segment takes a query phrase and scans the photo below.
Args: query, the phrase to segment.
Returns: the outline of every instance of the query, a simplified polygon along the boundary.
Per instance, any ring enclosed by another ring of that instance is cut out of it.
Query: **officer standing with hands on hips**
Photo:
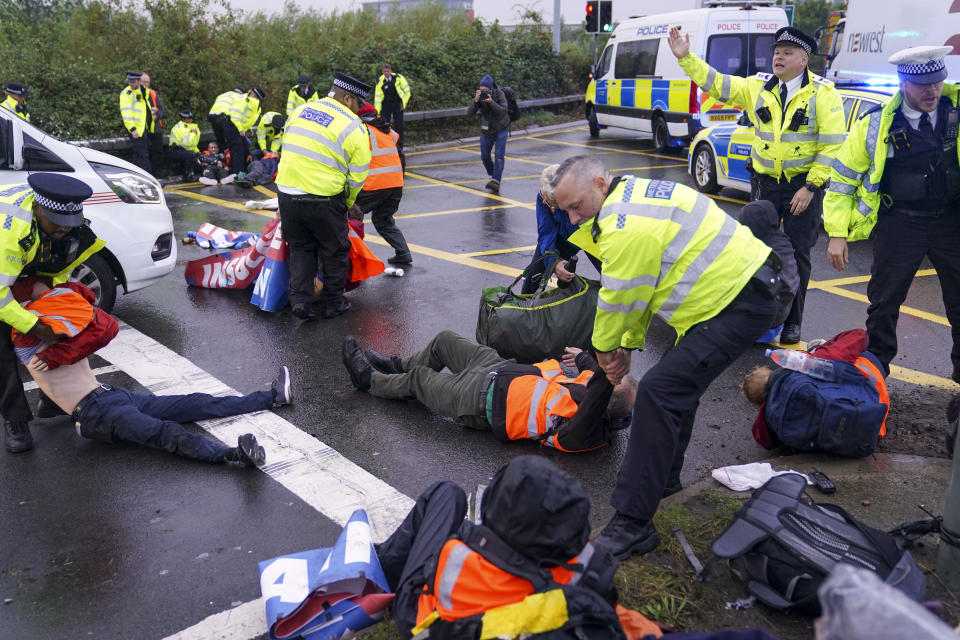
[[[322,318],[328,319],[349,311],[350,304],[343,295],[348,271],[348,212],[364,185],[371,160],[371,150],[367,129],[357,115],[373,87],[347,75],[335,72],[332,86],[326,98],[295,107],[286,123],[282,143],[283,150],[276,179],[283,236],[290,246],[290,302],[292,313],[300,319],[311,320],[318,316],[313,308],[314,282],[319,256],[324,284],[320,298]]]
[[[13,296],[11,288],[20,276],[33,275],[49,276],[52,285],[65,282],[73,269],[105,245],[85,224],[82,203],[92,195],[92,189],[80,180],[61,174],[35,173],[28,176],[28,183],[0,186],[0,250],[7,258],[0,262],[0,395],[0,412],[5,422],[5,448],[12,453],[26,452],[34,447],[28,424],[33,417],[25,397],[11,336],[11,327],[35,336],[46,344],[55,344],[65,337],[55,333],[34,314],[24,309]]]
[[[830,238],[827,253],[831,264],[841,272],[849,261],[847,242],[864,239],[873,234],[873,261],[867,291],[869,302],[866,325],[869,338],[868,350],[882,362],[886,373],[897,351],[896,327],[900,309],[922,260],[928,255],[939,277],[946,313],[952,329],[952,379],[960,383],[960,157],[960,85],[945,82],[948,74],[944,58],[954,49],[950,46],[917,46],[894,53],[888,60],[898,68],[899,90],[888,103],[859,117],[833,165],[830,186],[824,201],[825,228]]]
[[[671,49],[690,78],[712,97],[727,105],[742,108],[754,125],[755,135],[751,152],[752,171],[751,200],[769,200],[776,206],[784,231],[793,243],[800,279],[800,285],[780,336],[782,343],[797,343],[800,339],[804,301],[811,271],[810,251],[816,243],[820,222],[824,183],[829,177],[831,164],[846,136],[845,119],[841,96],[832,83],[810,72],[808,66],[809,57],[816,52],[816,40],[795,27],[783,27],[775,33],[772,68],[773,74],[759,73],[749,78],[721,74],[690,51],[689,34],[682,38],[677,28],[671,28],[668,40]]]

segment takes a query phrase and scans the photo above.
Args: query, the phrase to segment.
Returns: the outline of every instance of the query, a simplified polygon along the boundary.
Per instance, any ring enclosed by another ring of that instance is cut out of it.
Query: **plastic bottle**
[[[578,256],[574,255],[565,263],[564,268],[572,273],[575,273],[578,261]],[[558,280],[557,286],[560,288],[566,288],[570,285],[572,281],[565,282]]]
[[[815,378],[827,381],[835,381],[836,377],[832,363],[826,360],[812,356],[804,352],[787,349],[767,349],[764,353],[782,367],[803,373]]]
[[[396,277],[403,277],[405,273],[403,268],[393,267],[386,267],[384,270],[384,275]]]

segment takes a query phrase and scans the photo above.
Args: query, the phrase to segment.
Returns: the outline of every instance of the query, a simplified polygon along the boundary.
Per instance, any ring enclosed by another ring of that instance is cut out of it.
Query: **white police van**
[[[172,218],[159,183],[141,169],[126,161],[102,152],[61,141],[45,133],[5,108],[0,108],[0,185],[25,183],[29,173],[42,172],[64,173],[87,183],[93,190],[92,196],[84,202],[84,213],[96,235],[106,242],[106,246],[83,263],[72,273],[71,278],[88,286],[95,292],[97,305],[108,311],[114,306],[119,285],[127,293],[146,287],[173,270],[177,257]]]
[[[691,37],[691,50],[721,73],[746,76],[770,70],[774,32],[787,25],[786,13],[771,0],[757,0],[747,3],[711,1],[706,8],[631,18],[618,25],[600,57],[585,96],[585,110],[592,137],[597,137],[602,128],[616,127],[652,133],[655,148],[660,151],[684,145],[704,127],[738,121],[739,109],[726,107],[700,90],[683,71],[670,49],[667,38],[672,26]]]

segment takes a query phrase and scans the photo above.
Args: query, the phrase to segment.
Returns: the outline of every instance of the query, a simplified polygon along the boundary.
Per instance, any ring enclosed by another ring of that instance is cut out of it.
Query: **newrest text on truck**
[[[667,42],[670,28],[675,26],[691,37],[691,49],[720,73],[747,76],[770,71],[775,32],[788,24],[784,9],[762,0],[748,3],[721,2],[711,3],[705,8],[631,18],[616,27],[601,55],[585,96],[585,110],[591,135],[597,137],[601,128],[616,127],[652,133],[655,148],[660,151],[684,145],[702,128],[716,124],[737,121],[740,109],[726,107],[701,91],[681,69]]]

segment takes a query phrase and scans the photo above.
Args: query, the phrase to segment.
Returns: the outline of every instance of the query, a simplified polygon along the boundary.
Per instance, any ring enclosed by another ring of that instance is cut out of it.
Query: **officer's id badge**
[[[335,119],[330,115],[312,108],[305,108],[300,112],[299,117],[305,119],[315,122],[327,128],[333,121]]]
[[[19,244],[24,251],[29,251],[31,247],[35,244],[36,240],[36,222],[35,218],[32,222],[30,231],[27,236],[19,240]]]
[[[656,179],[650,181],[645,193],[645,197],[650,198],[664,199],[669,200],[676,186],[676,182]]]

